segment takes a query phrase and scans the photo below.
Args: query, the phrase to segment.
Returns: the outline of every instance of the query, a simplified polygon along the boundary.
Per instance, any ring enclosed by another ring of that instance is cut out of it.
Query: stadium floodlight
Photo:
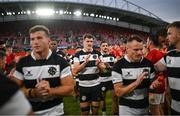
[[[91,12],[90,16],[93,17],[96,15],[92,13]]]
[[[59,13],[61,16],[63,14],[63,10],[60,10]]]
[[[35,11],[32,11],[32,14],[35,14]]]
[[[98,17],[98,15],[95,16]]]
[[[20,15],[20,12],[16,13],[19,15]]]
[[[15,15],[15,12],[12,12],[13,15]]]
[[[2,16],[4,16],[4,13],[1,13]]]
[[[74,12],[74,15],[79,16],[83,15],[82,14],[82,12],[78,10]]]
[[[58,12],[60,11],[55,11],[56,14],[60,13]]]
[[[70,16],[72,13],[73,12],[69,12]]]
[[[50,16],[54,14],[55,13],[53,9],[47,8],[41,8],[43,9],[38,9],[36,10],[36,14],[40,16]]]
[[[31,11],[28,10],[27,13],[29,16],[31,13]]]
[[[119,18],[115,19],[118,21],[119,21]]]
[[[115,21],[116,19],[114,16],[113,20]]]
[[[11,12],[7,12],[7,15],[12,15],[12,13]]]

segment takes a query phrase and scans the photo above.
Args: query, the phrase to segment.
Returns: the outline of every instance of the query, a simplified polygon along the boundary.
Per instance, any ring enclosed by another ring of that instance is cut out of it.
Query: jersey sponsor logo
[[[49,67],[48,71],[49,75],[53,76],[54,75],[56,74],[57,70],[55,67]]]
[[[171,64],[171,60],[172,62],[171,58],[168,57],[167,60],[167,64]]]
[[[129,77],[133,76],[130,71],[127,71],[125,75],[125,77]]]
[[[25,75],[26,76],[32,76],[34,75],[30,72],[32,71],[27,71]]]

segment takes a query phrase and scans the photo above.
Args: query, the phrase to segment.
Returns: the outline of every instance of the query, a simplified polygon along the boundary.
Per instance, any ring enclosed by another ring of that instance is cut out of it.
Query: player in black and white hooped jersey
[[[109,45],[106,41],[102,41],[100,45],[100,50],[102,57],[101,61],[105,64],[106,68],[99,73],[100,77],[101,84],[102,98],[101,102],[102,108],[102,114],[105,115],[106,115],[106,95],[107,91],[111,91],[112,93],[112,111],[114,115],[118,115],[118,99],[114,92],[112,80],[112,74],[111,76],[112,68],[116,60],[115,56],[112,53],[111,55],[109,49]]]
[[[143,41],[139,36],[133,35],[128,39],[127,44],[127,49],[126,51],[127,53],[124,58],[120,59],[113,67],[112,75],[113,79],[114,87],[116,95],[120,97],[119,108],[119,115],[146,115],[148,114],[148,110],[149,102],[148,97],[149,87],[151,88],[155,88],[159,85],[158,80],[153,81],[154,76],[154,69],[153,65],[150,61],[145,58],[143,58]],[[151,85],[152,80],[153,82]]]
[[[168,80],[170,91],[171,97],[172,95],[171,106],[171,114],[174,115],[180,115],[180,81],[180,21],[176,21],[168,25],[167,38],[169,41],[170,45],[172,45],[174,49],[168,52],[160,61],[155,64],[155,69],[159,71],[167,71]]]
[[[54,53],[49,49],[49,29],[44,26],[40,25],[36,25],[29,30],[31,45],[33,49],[33,50],[30,55],[27,56],[21,59],[20,60],[16,66],[16,69],[13,75],[15,75],[14,76],[13,80],[17,82],[20,86],[24,85],[23,90],[26,96],[30,102],[32,106],[34,113],[38,115],[63,115],[64,111],[62,97],[68,95],[72,95],[73,89],[73,79],[71,75],[71,72],[70,67],[65,59]]]
[[[88,115],[90,110],[90,105],[92,109],[92,114],[94,115],[98,114],[99,105],[100,101],[101,93],[100,89],[99,72],[99,68],[103,68],[104,65],[103,64],[100,60],[101,55],[99,54],[101,53],[93,49],[93,45],[94,37],[90,34],[84,34],[83,39],[83,49],[75,54],[74,59],[74,65],[73,72],[77,72],[79,80],[79,84],[80,102],[81,114],[84,115]]]

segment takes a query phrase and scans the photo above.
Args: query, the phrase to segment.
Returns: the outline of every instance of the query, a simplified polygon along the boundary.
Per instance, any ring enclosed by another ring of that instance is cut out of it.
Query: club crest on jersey
[[[110,57],[110,61],[113,61],[114,58],[112,57]]]
[[[82,101],[85,101],[87,99],[86,96],[82,96],[81,100],[82,98]]]
[[[106,87],[102,87],[101,90],[104,91],[106,90]]]
[[[93,57],[93,59],[97,59],[97,55],[95,54],[91,57]]]
[[[53,76],[54,75],[56,74],[57,70],[55,67],[49,67],[48,71],[49,75]]]

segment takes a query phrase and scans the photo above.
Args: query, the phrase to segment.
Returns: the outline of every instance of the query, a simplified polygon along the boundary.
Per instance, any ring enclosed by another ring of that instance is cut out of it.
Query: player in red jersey
[[[150,105],[150,112],[154,115],[163,115],[163,112],[161,110],[161,104],[165,103],[164,102],[165,94],[164,96],[165,88],[165,81],[164,74],[162,73],[156,72],[155,78],[158,79],[158,80],[160,83],[159,87],[154,90],[150,93],[149,99]],[[150,35],[147,40],[147,47],[149,51],[147,54],[146,58],[148,59],[154,64],[160,60],[164,55],[165,54],[158,49],[159,43],[157,37],[153,35]]]

